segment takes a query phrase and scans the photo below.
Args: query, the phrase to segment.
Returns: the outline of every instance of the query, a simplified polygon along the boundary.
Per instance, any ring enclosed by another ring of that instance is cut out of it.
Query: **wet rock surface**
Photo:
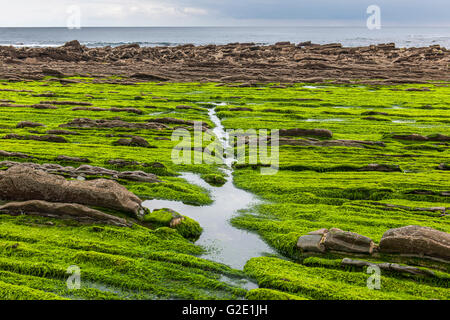
[[[200,46],[185,45],[173,47],[139,47],[139,45],[114,47],[88,48],[73,41],[63,46],[52,48],[28,48],[0,47],[0,77],[8,79],[39,79],[49,75],[61,80],[61,77],[89,73],[101,76],[122,75],[129,78],[122,80],[98,80],[99,82],[130,83],[146,81],[196,81],[241,82],[255,81],[262,82],[323,82],[327,80],[333,80],[338,83],[347,83],[352,79],[375,83],[423,83],[429,80],[449,80],[448,66],[450,59],[449,50],[438,45],[419,48],[396,48],[394,44],[382,44],[363,47],[343,47],[339,44],[305,44],[282,43],[264,46],[250,43]],[[410,93],[428,94],[426,91],[417,92]]]

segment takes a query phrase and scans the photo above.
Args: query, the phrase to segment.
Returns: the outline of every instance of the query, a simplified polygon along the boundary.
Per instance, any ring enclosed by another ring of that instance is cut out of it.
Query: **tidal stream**
[[[193,206],[177,201],[155,200],[144,201],[143,205],[151,210],[165,208],[170,208],[199,222],[203,229],[202,235],[196,243],[208,249],[201,257],[207,259],[225,264],[236,269],[243,269],[244,265],[250,258],[275,253],[258,235],[232,226],[229,220],[242,209],[248,209],[261,202],[253,194],[237,188],[233,184],[232,165],[234,158],[229,156],[223,160],[226,166],[223,170],[227,177],[227,181],[222,187],[215,187],[211,186],[194,173],[184,173],[180,176],[192,184],[198,185],[208,190],[214,202],[207,206]],[[216,114],[215,109],[211,109],[208,114],[216,126],[213,131],[226,150],[229,146],[229,137]]]

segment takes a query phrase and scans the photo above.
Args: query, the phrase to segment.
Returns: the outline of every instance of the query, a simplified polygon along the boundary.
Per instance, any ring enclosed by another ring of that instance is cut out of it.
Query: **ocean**
[[[439,44],[444,47],[450,48],[450,27],[386,27],[379,30],[371,30],[361,27],[138,27],[117,27],[113,28],[107,27],[87,27],[82,29],[52,28],[0,28],[0,45],[27,46],[34,47],[59,46],[68,41],[76,39],[88,47],[115,46],[131,43],[137,43],[143,46],[174,46],[184,44],[204,45],[209,44],[224,44],[236,42],[251,42],[262,45],[271,44],[282,41],[289,41],[295,43],[306,41],[323,44],[339,42],[346,46],[364,46],[373,44],[394,42],[397,47],[419,47]]]

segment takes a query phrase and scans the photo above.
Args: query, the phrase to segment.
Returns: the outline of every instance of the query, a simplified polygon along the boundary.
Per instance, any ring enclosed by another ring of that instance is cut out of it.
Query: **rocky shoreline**
[[[360,83],[386,84],[403,83],[423,83],[431,81],[449,81],[450,50],[436,45],[419,48],[396,48],[394,43],[374,45],[366,47],[344,47],[338,43],[321,45],[307,42],[297,44],[281,42],[274,45],[262,46],[251,43],[236,43],[224,45],[211,45],[201,46],[187,45],[172,47],[141,47],[137,44],[126,45],[115,47],[87,48],[75,40],[55,48],[21,48],[0,46],[0,78],[12,81],[27,80],[39,80],[46,76],[51,76],[65,84],[77,80],[61,79],[65,76],[94,76],[97,82],[132,84],[137,82],[154,81],[188,82],[205,81],[228,83],[240,82],[248,86],[258,83],[268,83],[272,82],[291,83],[297,82],[320,83],[330,80],[337,83],[350,83],[354,81]],[[103,78],[115,75],[125,78],[112,80]]]

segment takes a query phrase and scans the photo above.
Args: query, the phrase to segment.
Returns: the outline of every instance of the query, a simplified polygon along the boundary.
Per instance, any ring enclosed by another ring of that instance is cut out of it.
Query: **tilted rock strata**
[[[36,170],[41,170],[51,174],[63,175],[75,178],[89,176],[106,176],[115,179],[120,179],[151,183],[156,183],[161,182],[155,174],[138,171],[119,171],[88,165],[81,165],[80,167],[76,168],[69,166],[62,166],[58,164],[49,164],[25,163],[9,161],[0,161],[0,166],[10,168],[16,166],[21,166]],[[66,157],[63,161],[67,161]],[[87,159],[79,159],[82,160],[89,160]],[[76,162],[78,161],[70,160]]]
[[[144,211],[141,206],[142,201],[138,197],[116,182],[111,180],[99,179],[88,181],[83,181],[73,180],[69,181],[58,175],[53,175],[41,170],[37,170],[26,166],[16,165],[5,171],[0,172],[0,198],[4,200],[18,201],[37,200],[41,200],[50,202],[75,203],[91,206],[107,208],[121,211],[136,216],[140,216]]]
[[[4,205],[0,206],[0,214],[19,215],[25,214],[54,218],[75,220],[82,223],[97,223],[108,224],[123,227],[130,227],[132,224],[124,219],[112,215],[106,214],[100,211],[75,203],[59,203],[36,200],[29,200],[31,201],[19,202],[10,202]]]
[[[351,79],[374,83],[424,83],[429,80],[450,80],[448,69],[450,59],[449,50],[438,45],[420,48],[396,48],[394,44],[383,44],[364,47],[344,47],[340,44],[329,44],[321,45],[309,43],[293,44],[288,42],[264,46],[249,43],[199,46],[187,45],[172,47],[140,47],[136,44],[115,47],[89,48],[81,45],[75,40],[67,45],[49,48],[30,48],[0,47],[0,77],[13,80],[26,79],[41,79],[45,76],[50,76],[63,83],[80,82],[77,80],[63,79],[64,76],[90,74],[101,76],[122,75],[130,78],[123,80],[96,80],[105,83],[121,83],[132,84],[136,82],[149,81],[155,82],[168,80],[173,81],[258,82],[281,82],[285,83],[300,82],[320,83],[330,79],[338,83],[348,83]]]
[[[324,229],[311,232],[299,238],[297,244],[298,249],[302,252],[323,253],[327,251],[338,252],[342,254],[348,253],[353,254],[364,254],[371,255],[377,252],[391,254],[397,254],[405,256],[412,256],[422,258],[428,258],[436,260],[450,262],[450,234],[427,227],[413,226],[407,226],[399,228],[388,230],[383,236],[378,247],[370,238],[354,233],[340,230],[335,228],[330,230]]]

